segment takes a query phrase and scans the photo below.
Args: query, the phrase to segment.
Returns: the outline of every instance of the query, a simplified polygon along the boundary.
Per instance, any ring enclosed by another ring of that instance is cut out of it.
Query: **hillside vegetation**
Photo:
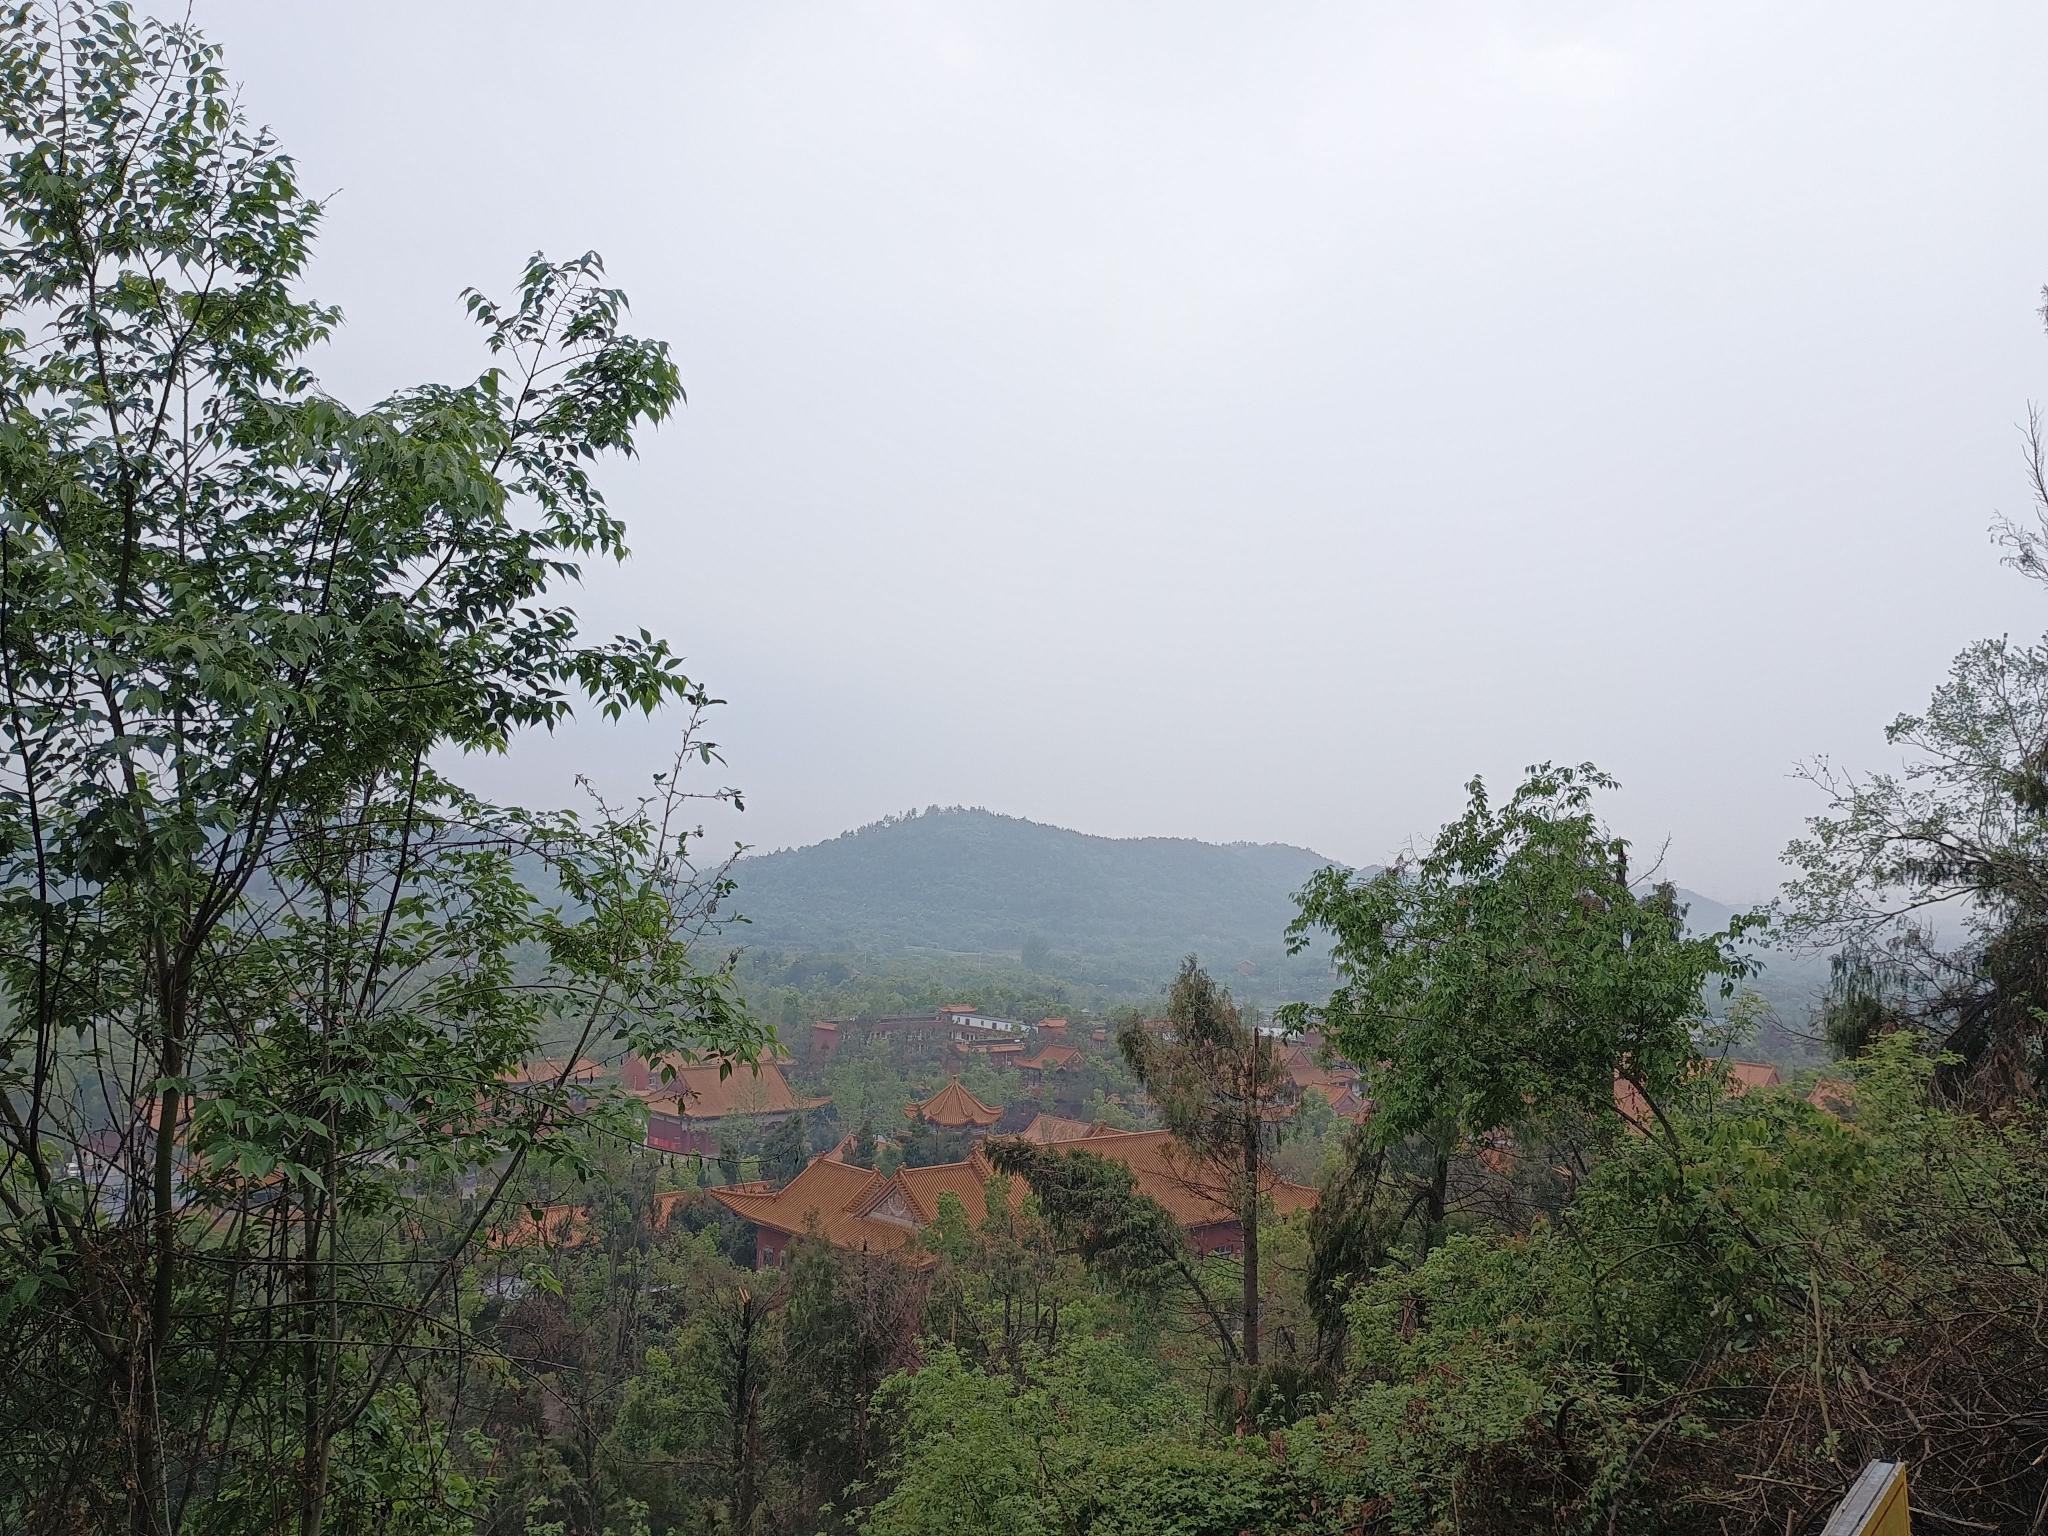
[[[1327,990],[1327,965],[1319,953],[1288,957],[1283,932],[1295,913],[1294,895],[1315,871],[1338,862],[1307,848],[1278,844],[1212,844],[1185,838],[1108,839],[978,809],[934,809],[872,824],[816,845],[746,858],[736,867],[737,907],[751,925],[746,942],[766,951],[846,952],[872,960],[979,959],[1013,961],[1020,969],[1115,997],[1153,996],[1189,951],[1232,978],[1241,994],[1260,1000],[1303,998]]]
[[[1246,1000],[1265,1006],[1323,999],[1331,982],[1325,947],[1289,957],[1284,932],[1296,913],[1296,896],[1316,871],[1342,863],[1310,849],[1284,844],[1214,844],[1187,838],[1115,838],[1091,835],[977,808],[935,808],[870,824],[818,844],[745,858],[735,867],[736,908],[749,922],[740,935],[753,951],[742,970],[749,994],[770,1017],[795,1025],[806,1015],[926,1008],[953,996],[1013,1012],[1155,1002],[1182,957],[1195,952]],[[1763,966],[1751,984],[1788,1028],[1769,1025],[1748,1049],[1788,1063],[1808,1060],[1812,1051],[1798,1033],[1826,980],[1826,962],[1753,946]],[[1677,894],[1696,933],[1723,930],[1736,912],[1728,904],[1683,888]]]

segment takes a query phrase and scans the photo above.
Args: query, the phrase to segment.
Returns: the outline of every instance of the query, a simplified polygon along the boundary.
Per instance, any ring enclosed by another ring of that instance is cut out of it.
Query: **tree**
[[[1726,933],[1692,937],[1671,886],[1631,881],[1627,844],[1598,820],[1592,798],[1616,783],[1590,765],[1561,767],[1533,767],[1513,795],[1497,808],[1475,778],[1464,815],[1442,829],[1429,851],[1358,879],[1335,867],[1319,871],[1303,890],[1289,939],[1297,948],[1327,934],[1339,982],[1325,1006],[1294,1005],[1282,1013],[1291,1026],[1323,1025],[1349,1060],[1375,1064],[1373,1136],[1382,1147],[1420,1136],[1429,1147],[1429,1168],[1414,1196],[1431,1243],[1442,1234],[1451,1153],[1459,1144],[1527,1119],[1563,1111],[1590,1115],[1614,1110],[1616,1076],[1633,1085],[1651,1111],[1696,1070],[1695,1026],[1702,1020],[1704,986],[1718,980],[1726,991],[1748,969],[1733,941],[1760,919],[1738,916]]]
[[[1259,1205],[1273,1182],[1269,1162],[1277,1125],[1295,1093],[1273,1041],[1189,955],[1168,994],[1165,1032],[1150,1029],[1141,1021],[1127,1021],[1118,1032],[1119,1051],[1157,1106],[1162,1121],[1190,1155],[1212,1192],[1238,1214],[1243,1236],[1242,1353],[1246,1366],[1259,1364]]]
[[[794,1244],[787,1277],[784,1325],[787,1356],[794,1367],[779,1374],[770,1388],[769,1411],[785,1454],[795,1462],[810,1508],[841,1503],[864,1486],[880,1444],[874,1417],[874,1395],[884,1379],[911,1362],[915,1349],[918,1297],[914,1277],[891,1257],[844,1253],[811,1236]]]
[[[719,1136],[717,1146],[716,1161],[723,1183],[728,1186],[736,1185],[742,1182],[744,1171],[742,1150],[736,1138],[729,1130]]]
[[[902,1144],[903,1166],[915,1167],[962,1161],[967,1158],[977,1138],[978,1127],[939,1127],[921,1118],[912,1124]]]
[[[2025,1529],[2048,1485],[2029,1411],[2048,1379],[2035,1321],[2047,1298],[2040,1115],[2025,1109],[2001,1122],[1957,1112],[1927,1092],[1928,1061],[1896,1033],[1854,1067],[1859,1115],[1848,1124],[1784,1090],[1681,1096],[1670,1117],[1684,1155],[1673,1157],[1656,1137],[1620,1137],[1591,1168],[1563,1219],[1510,1239],[1456,1234],[1414,1266],[1388,1267],[1359,1286],[1350,1304],[1358,1366],[1340,1411],[1291,1444],[1298,1461],[1322,1463],[1394,1530],[1459,1530],[1493,1536],[1547,1528],[1683,1536],[1698,1531],[1817,1530],[1864,1461],[1895,1445],[1914,1448],[1915,1500],[1990,1530]]]
[[[992,1372],[951,1347],[941,1347],[919,1371],[895,1375],[883,1384],[878,1405],[899,1428],[899,1442],[868,1528],[879,1536],[930,1536],[970,1529],[1045,1532],[1079,1529],[1071,1512],[1078,1498],[1093,1494],[1109,1503],[1115,1492],[1101,1472],[1106,1453],[1175,1428],[1189,1416],[1191,1406],[1151,1363],[1114,1338],[1074,1338],[1047,1349],[1027,1345],[1014,1371]]]
[[[671,1349],[651,1353],[644,1372],[627,1386],[627,1403],[619,1421],[616,1451],[637,1468],[662,1467],[662,1483],[678,1478],[704,1502],[722,1507],[732,1532],[751,1532],[769,1478],[766,1427],[768,1384],[782,1367],[780,1320],[762,1297],[743,1284],[722,1290],[689,1321]]]
[[[1275,1162],[1291,1180],[1307,1183],[1319,1180],[1324,1170],[1323,1165],[1343,1138],[1348,1126],[1338,1114],[1326,1093],[1313,1086],[1300,1090],[1295,1107],[1284,1128],[1284,1137]]]
[[[1944,1081],[1963,1080],[1985,1099],[2037,1098],[2048,1081],[2048,792],[2048,636],[2020,644],[2007,637],[1979,642],[1958,655],[1923,713],[1898,716],[1886,730],[1887,745],[1906,749],[1900,771],[1856,775],[1818,758],[1803,771],[1827,802],[1784,856],[1797,872],[1786,885],[1781,931],[1791,942],[1837,950],[1821,1023],[1836,1053],[1851,1056],[1885,1031],[1906,1028],[1956,1059]],[[2000,517],[1993,530],[2008,566],[2027,579],[2048,586],[2048,433],[2040,410],[2029,408],[2024,445],[2031,509],[2025,518]],[[2048,288],[2040,315],[2048,324]]]
[[[760,1170],[763,1177],[778,1183],[785,1183],[802,1171],[809,1158],[808,1135],[804,1114],[800,1110],[781,1121],[770,1130],[760,1155]]]
[[[1785,852],[1795,872],[1786,887],[1781,929],[1793,942],[1839,949],[1825,1022],[1834,1045],[1850,1051],[1883,1029],[1907,1027],[1957,1055],[1967,1076],[1988,1096],[2037,1095],[2043,1083],[2043,1009],[2048,1007],[2048,637],[2027,645],[2001,639],[1981,642],[1962,652],[1922,713],[1898,717],[1886,730],[1886,741],[1910,754],[1902,771],[1850,776],[1821,759],[1803,770],[1828,803]]]
[[[499,807],[462,788],[449,767],[591,703],[608,717],[680,703],[691,761],[715,760],[693,721],[712,701],[650,634],[591,642],[555,593],[585,559],[623,557],[623,533],[590,472],[683,397],[667,348],[624,331],[625,302],[595,258],[528,261],[509,302],[467,294],[487,361],[471,383],[413,387],[359,412],[319,390],[313,363],[340,316],[299,291],[322,207],[300,192],[291,160],[243,120],[215,50],[189,29],[102,6],[11,9],[0,35],[0,708],[6,720],[0,782],[0,1120],[0,1435],[20,1450],[0,1491],[0,1524],[173,1532],[204,1508],[216,1528],[343,1530],[372,1517],[355,1504],[417,1471],[430,1501],[453,1495],[409,1374],[447,1347],[463,1263],[506,1184],[526,1161],[585,1159],[567,1079],[513,1086],[505,1079],[544,1042],[583,1052],[753,1048],[725,963],[697,948],[730,884],[688,848],[679,760],[648,802],[585,819]],[[420,1191],[480,1172],[481,1197],[452,1218]],[[600,1094],[589,1113],[617,1135],[634,1131],[633,1106]],[[77,1407],[66,1435],[46,1433],[56,1390]]]
[[[1316,1358],[1332,1370],[1342,1364],[1349,1323],[1346,1307],[1353,1284],[1379,1270],[1392,1234],[1384,1199],[1388,1160],[1386,1148],[1377,1141],[1367,1123],[1352,1128],[1345,1137],[1340,1153],[1319,1184],[1317,1199],[1308,1215],[1304,1293],[1316,1328]]]
[[[660,1511],[680,1525],[753,1532],[773,1477],[768,1410],[770,1384],[791,1365],[783,1358],[780,1313],[743,1283],[721,1289],[680,1329],[672,1344],[650,1351],[642,1371],[625,1385],[625,1403],[609,1450],[650,1498],[673,1506]],[[710,1516],[714,1510],[726,1516],[721,1527]]]
[[[1006,1139],[990,1143],[990,1160],[1002,1174],[1023,1178],[1039,1201],[1051,1232],[1068,1244],[1090,1271],[1146,1303],[1177,1299],[1197,1311],[1215,1337],[1224,1360],[1234,1368],[1244,1356],[1225,1303],[1215,1293],[1181,1226],[1159,1202],[1138,1191],[1130,1168],[1082,1150],[1063,1151],[1017,1139]]]
[[[887,1039],[878,1036],[841,1052],[825,1071],[822,1092],[829,1098],[843,1126],[857,1126],[865,1121],[873,1125],[897,1124],[912,1096],[903,1077],[892,1061]]]
[[[1093,1300],[1078,1267],[1062,1263],[1044,1219],[1036,1209],[1010,1199],[1011,1178],[997,1171],[989,1178],[985,1192],[985,1216],[977,1228],[970,1222],[960,1200],[950,1192],[940,1195],[934,1221],[919,1233],[919,1242],[934,1259],[924,1307],[924,1338],[947,1344],[978,1364],[1001,1364],[1017,1372],[1026,1346],[1054,1347],[1079,1316],[1085,1328]]]

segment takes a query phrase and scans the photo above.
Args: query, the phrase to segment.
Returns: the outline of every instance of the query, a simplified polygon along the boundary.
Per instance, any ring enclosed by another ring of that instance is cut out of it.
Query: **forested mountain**
[[[784,967],[789,984],[811,984],[820,955],[859,961],[858,969],[899,973],[914,963],[920,976],[972,979],[1035,976],[1069,984],[1074,1004],[1155,997],[1184,955],[1195,952],[1243,997],[1262,1004],[1323,996],[1330,978],[1322,950],[1288,957],[1283,934],[1296,913],[1296,894],[1316,870],[1341,862],[1307,848],[1281,844],[1214,844],[1187,838],[1113,838],[1093,835],[976,808],[954,807],[889,818],[814,845],[745,858],[736,868],[737,910],[749,920],[734,936]],[[1801,1025],[1824,968],[1788,955],[1766,954],[1757,984],[1788,1024]],[[1735,909],[1710,897],[1681,890],[1694,931],[1724,929]],[[1800,1054],[1782,1040],[1770,1040],[1767,1053],[1788,1058]]]
[[[1213,844],[1185,838],[1114,838],[1095,836],[974,808],[937,808],[872,824],[808,847],[749,857],[736,866],[737,908],[752,925],[738,936],[762,948],[853,952],[879,958],[949,954],[1015,960],[1026,970],[1117,993],[1158,992],[1187,952],[1197,953],[1248,997],[1306,996],[1326,987],[1326,965],[1315,955],[1287,956],[1283,932],[1295,913],[1293,896],[1315,870],[1337,862],[1309,849],[1280,844]]]

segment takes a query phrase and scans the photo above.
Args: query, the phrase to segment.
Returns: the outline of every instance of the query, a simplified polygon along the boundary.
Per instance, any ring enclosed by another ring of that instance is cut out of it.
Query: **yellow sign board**
[[[1865,1467],[1824,1528],[1821,1536],[1910,1536],[1909,1504],[1904,1463],[1872,1461]]]

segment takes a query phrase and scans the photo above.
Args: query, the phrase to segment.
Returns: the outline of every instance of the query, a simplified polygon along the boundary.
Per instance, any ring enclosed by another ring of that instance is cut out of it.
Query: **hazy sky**
[[[313,282],[350,320],[322,373],[350,401],[483,365],[456,298],[465,283],[503,291],[529,251],[602,250],[643,331],[673,342],[692,403],[607,480],[636,559],[590,579],[580,604],[596,626],[665,632],[729,704],[718,723],[754,845],[803,843],[911,805],[970,802],[1096,832],[1293,841],[1366,862],[1446,819],[1473,772],[1504,778],[1538,758],[1592,758],[1627,782],[1617,820],[1698,888],[1740,900],[1775,886],[1777,852],[1814,803],[1787,771],[1809,754],[1883,762],[1882,723],[1920,700],[1971,638],[2048,627],[2048,598],[1997,567],[1986,525],[2026,506],[2014,423],[2048,384],[2037,291],[2048,278],[2046,6],[1852,4],[1362,6],[327,4],[197,0],[196,15],[331,207]],[[659,765],[673,722],[617,729],[593,720],[472,772],[499,793],[561,803],[579,769],[622,789]]]

